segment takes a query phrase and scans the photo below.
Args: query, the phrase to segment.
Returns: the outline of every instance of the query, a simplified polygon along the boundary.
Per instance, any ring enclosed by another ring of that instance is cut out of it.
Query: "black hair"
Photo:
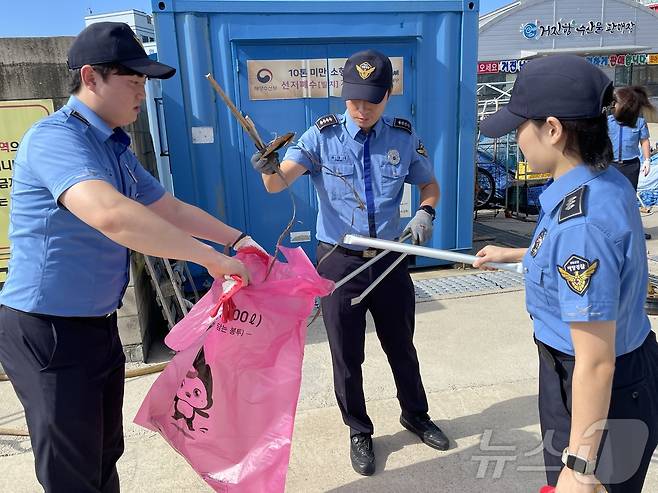
[[[607,117],[603,114],[599,116],[585,119],[571,120],[559,120],[566,134],[565,153],[575,154],[581,157],[584,163],[598,170],[605,170],[614,159],[613,147],[608,135]],[[532,120],[535,125],[540,126],[546,123],[546,120]]]
[[[99,64],[91,65],[94,70],[99,73],[104,81],[112,74],[118,75],[135,76],[141,76],[143,75],[118,63],[109,63],[105,64]],[[70,75],[69,88],[69,93],[75,95],[80,91],[82,84],[80,69],[69,70]]]
[[[640,86],[629,86],[615,89],[615,104],[612,111],[615,118],[621,125],[635,127],[639,116],[644,112],[650,115],[656,110],[649,100],[647,92],[645,88]]]

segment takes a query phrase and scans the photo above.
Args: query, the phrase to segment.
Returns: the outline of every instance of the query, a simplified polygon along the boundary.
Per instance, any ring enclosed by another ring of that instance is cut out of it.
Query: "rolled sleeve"
[[[166,191],[159,181],[157,180],[134,158],[135,164],[135,174],[137,181],[137,195],[136,200],[143,205],[147,206],[162,198]]]
[[[556,250],[555,265],[551,266],[554,270],[557,281],[561,318],[565,322],[612,321],[617,320],[620,295],[622,255],[617,244],[596,226],[588,223],[582,223],[561,231],[556,238]]]
[[[43,186],[49,190],[56,202],[66,190],[78,183],[89,180],[100,180],[112,183],[110,178],[100,164],[82,134],[76,130],[60,125],[43,125],[36,131],[31,133],[26,140],[26,156],[32,173],[39,178]]]
[[[289,160],[299,164],[305,167],[312,173],[316,173],[321,171],[319,163],[321,163],[320,150],[320,134],[316,127],[312,126],[293,144],[287,148],[283,161]]]
[[[405,182],[412,184],[419,185],[429,183],[435,180],[433,162],[427,154],[427,151],[418,136],[415,133],[412,135],[414,148],[412,150],[412,156],[408,174],[405,179]]]

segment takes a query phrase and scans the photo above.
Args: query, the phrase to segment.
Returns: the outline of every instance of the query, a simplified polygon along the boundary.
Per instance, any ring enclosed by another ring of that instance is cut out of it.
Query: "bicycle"
[[[476,166],[474,205],[475,210],[479,210],[484,209],[491,205],[495,195],[496,189],[495,181],[491,173],[487,170],[479,166]]]

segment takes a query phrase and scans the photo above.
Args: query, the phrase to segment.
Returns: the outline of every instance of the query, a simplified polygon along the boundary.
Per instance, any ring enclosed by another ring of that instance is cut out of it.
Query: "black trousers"
[[[0,306],[0,360],[24,408],[34,454],[37,478],[47,493],[108,493],[120,491],[116,463],[124,449],[122,419],[125,359],[118,333],[116,316],[87,318],[46,316],[27,313]]]
[[[596,477],[605,486],[608,493],[641,493],[652,455],[658,444],[658,347],[655,334],[651,332],[641,347],[617,358],[609,414],[598,456]],[[571,422],[571,404],[572,379],[575,362],[574,357],[560,352],[537,341],[540,358],[539,389],[539,411],[544,450],[544,459],[548,484],[555,486],[562,468],[561,453],[568,446]]]
[[[322,311],[329,342],[332,359],[335,394],[344,422],[351,428],[351,435],[359,433],[373,434],[373,424],[366,411],[361,367],[365,357],[364,352],[366,321],[366,312],[370,310],[375,323],[377,335],[391,367],[397,390],[397,395],[403,414],[407,416],[426,415],[428,411],[428,403],[421,379],[418,359],[413,342],[415,319],[415,294],[406,259],[402,261],[359,305],[351,306],[351,299],[358,296],[388,267],[398,258],[399,254],[391,253],[371,267],[337,290],[333,294],[322,299]],[[318,271],[323,277],[338,281],[370,259],[348,255],[336,250],[319,265]],[[317,258],[322,259],[330,250],[330,246],[320,243],[317,252]]]
[[[632,185],[635,190],[637,190],[638,183],[639,179],[640,167],[640,158],[636,158],[620,162],[613,162],[612,165],[628,178]]]

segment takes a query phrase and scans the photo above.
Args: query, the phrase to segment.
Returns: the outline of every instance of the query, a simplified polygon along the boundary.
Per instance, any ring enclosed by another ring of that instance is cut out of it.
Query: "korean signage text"
[[[598,35],[625,35],[634,33],[636,25],[635,21],[620,21],[606,22],[591,20],[581,23],[574,20],[567,21],[561,19],[550,24],[545,24],[538,20],[526,23],[521,25],[520,32],[525,39],[534,40],[550,37],[560,37]]]
[[[342,73],[346,58],[333,58],[329,59],[285,60],[247,60],[249,92],[249,99],[254,100],[265,100],[284,99],[340,97],[342,92]],[[403,57],[391,57],[393,68],[393,95],[403,94]]]
[[[53,112],[53,100],[22,100],[20,101],[0,101],[0,286],[4,283],[7,275],[10,249],[8,237],[10,202],[10,195],[12,184],[13,166],[20,140],[32,124]]]
[[[658,52],[651,54],[619,54],[596,56],[590,56],[584,57],[591,63],[598,66],[608,66],[612,67],[619,66],[627,66],[658,65]],[[484,61],[478,62],[477,69],[478,74],[517,73],[529,60],[503,60],[501,61]]]

